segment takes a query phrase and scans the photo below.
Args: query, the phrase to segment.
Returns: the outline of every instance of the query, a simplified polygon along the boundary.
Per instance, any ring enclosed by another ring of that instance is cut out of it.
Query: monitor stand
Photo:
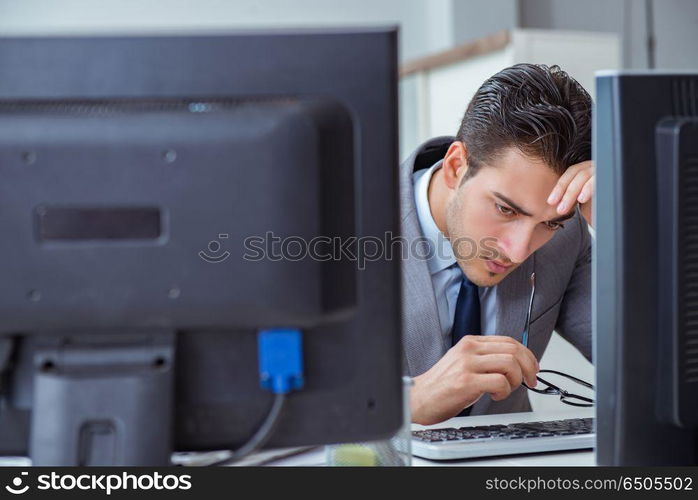
[[[29,453],[34,466],[96,466],[109,465],[154,466],[169,465],[172,451],[173,371],[176,335],[170,331],[140,331],[82,333],[78,334],[53,333],[36,336],[33,370],[34,391]]]

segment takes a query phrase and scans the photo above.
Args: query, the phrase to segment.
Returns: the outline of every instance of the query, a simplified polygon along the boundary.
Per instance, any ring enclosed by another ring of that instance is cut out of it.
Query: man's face
[[[555,233],[574,212],[561,216],[556,213],[555,207],[548,204],[547,199],[560,177],[541,160],[527,157],[516,148],[504,149],[489,165],[483,165],[474,176],[462,182],[466,168],[459,169],[458,187],[451,191],[445,213],[448,235],[460,267],[469,279],[478,286],[495,286],[533,253],[552,238]]]

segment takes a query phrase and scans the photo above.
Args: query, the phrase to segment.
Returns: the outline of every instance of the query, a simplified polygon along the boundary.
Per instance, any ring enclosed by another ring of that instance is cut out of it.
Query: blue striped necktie
[[[478,287],[474,284],[464,275],[463,276],[457,300],[453,326],[451,332],[453,346],[465,335],[481,335],[480,310],[480,305]],[[473,405],[460,412],[457,416],[469,416]]]
[[[464,275],[463,276],[456,304],[453,326],[451,331],[452,345],[455,345],[465,335],[481,335],[480,306],[478,287],[474,284]]]

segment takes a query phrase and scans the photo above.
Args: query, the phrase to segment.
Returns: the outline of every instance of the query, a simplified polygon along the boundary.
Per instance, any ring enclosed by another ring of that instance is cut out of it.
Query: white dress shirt
[[[428,199],[428,189],[433,173],[441,167],[442,161],[439,161],[430,168],[417,171],[413,175],[413,181],[417,213],[422,232],[430,247],[429,255],[426,259],[431,278],[436,300],[442,336],[448,346],[451,342],[451,331],[454,320],[456,303],[463,275],[459,266],[454,266],[456,260],[450,242],[438,228],[432,216]],[[496,287],[478,287],[481,312],[481,333],[487,335],[496,335]]]

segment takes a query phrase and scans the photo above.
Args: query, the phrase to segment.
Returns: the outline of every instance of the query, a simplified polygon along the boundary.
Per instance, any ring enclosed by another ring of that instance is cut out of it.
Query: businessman
[[[522,382],[534,387],[539,363],[554,329],[570,342],[587,358],[591,360],[591,244],[586,221],[590,220],[594,174],[591,159],[591,100],[587,92],[572,78],[555,66],[520,64],[498,72],[481,86],[469,103],[456,137],[435,138],[420,146],[400,168],[402,235],[428,247],[403,261],[403,315],[406,367],[415,382],[411,392],[412,420],[417,423],[432,424],[460,414],[482,414],[530,411],[527,391]],[[521,343],[531,293],[530,274],[535,273],[536,293],[532,308],[528,348]]]

